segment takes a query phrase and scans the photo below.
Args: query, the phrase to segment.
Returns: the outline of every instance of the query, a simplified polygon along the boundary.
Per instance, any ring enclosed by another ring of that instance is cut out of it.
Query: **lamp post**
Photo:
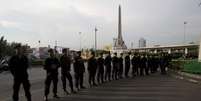
[[[98,30],[95,26],[95,55],[97,55],[97,51],[96,53],[97,49],[97,32]]]
[[[82,47],[81,44],[81,36],[82,32],[79,32],[80,40],[80,52]]]
[[[183,42],[184,46],[186,43],[186,26],[187,22],[185,20],[184,22],[184,34],[183,38],[184,37]]]

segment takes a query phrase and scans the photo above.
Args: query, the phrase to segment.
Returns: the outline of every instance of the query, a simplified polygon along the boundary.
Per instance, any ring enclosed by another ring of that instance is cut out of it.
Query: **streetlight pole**
[[[186,26],[187,22],[185,20],[184,22],[184,37],[183,42],[184,46],[186,42]]]
[[[55,52],[57,49],[57,39],[55,42]]]
[[[95,26],[95,55],[97,55],[97,51],[96,53],[97,49],[97,32],[98,30]]]
[[[79,32],[80,38],[80,52],[82,47],[81,44],[81,36],[82,32]]]

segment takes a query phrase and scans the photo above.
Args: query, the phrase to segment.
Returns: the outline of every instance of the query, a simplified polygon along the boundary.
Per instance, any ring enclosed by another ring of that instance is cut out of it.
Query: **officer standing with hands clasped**
[[[66,90],[66,77],[68,79],[70,88],[71,88],[71,93],[75,93],[74,89],[73,88],[73,82],[72,77],[70,73],[71,69],[71,57],[70,57],[67,49],[65,47],[62,51],[63,54],[60,59],[61,69],[61,78],[63,86],[63,89],[66,94],[70,93]]]
[[[30,84],[29,80],[28,79],[28,75],[27,70],[29,66],[28,64],[28,62],[29,64],[28,59],[23,53],[24,52],[21,45],[18,45],[15,47],[16,51],[16,55],[12,56],[10,60],[9,59],[9,64],[10,70],[14,78],[13,93],[13,101],[19,101],[19,92],[20,86],[22,83],[24,88],[26,99],[27,97],[27,101],[31,101]]]
[[[119,60],[117,56],[117,53],[114,53],[114,55],[112,59],[113,68],[112,72],[112,76],[113,80],[117,80],[118,78],[118,72]]]
[[[97,86],[96,82],[95,84],[95,79],[97,66],[97,62],[95,58],[95,53],[93,52],[91,52],[91,56],[92,55],[88,61],[88,67],[89,79],[89,83],[90,87],[95,86]]]
[[[126,55],[125,60],[125,77],[128,78],[129,76],[128,75],[130,68],[130,55],[131,53],[130,52]]]
[[[104,83],[104,62],[103,53],[100,53],[100,56],[97,61],[97,68],[98,72],[97,76],[97,80],[99,84],[102,83]]]
[[[53,49],[50,49],[48,50],[50,57],[48,57],[45,61],[44,69],[45,69],[47,74],[45,82],[45,95],[44,100],[47,101],[48,101],[48,96],[51,82],[53,82],[53,88],[54,98],[59,98],[57,94],[57,90],[58,76],[58,69],[60,65],[59,61],[56,57]]]
[[[104,64],[105,64],[106,71],[105,76],[105,80],[111,81],[111,64],[112,60],[110,52],[109,51],[107,56],[106,56]]]
[[[124,78],[122,77],[123,71],[123,53],[120,53],[119,62],[119,69],[118,72],[119,70],[118,76],[119,74],[119,78]]]

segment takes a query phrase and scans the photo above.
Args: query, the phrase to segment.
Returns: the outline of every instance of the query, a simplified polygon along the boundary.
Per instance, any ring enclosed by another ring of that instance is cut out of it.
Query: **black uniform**
[[[166,65],[166,61],[165,56],[161,56],[160,59],[160,64],[161,74],[166,74],[166,69],[165,71]]]
[[[150,58],[149,57],[145,57],[146,61],[145,62],[145,74],[148,75],[149,75],[149,71],[150,63]]]
[[[130,56],[128,54],[125,58],[125,77],[128,77],[128,73],[130,69]]]
[[[153,73],[157,72],[158,66],[159,68],[159,62],[160,64],[159,59],[160,61],[159,57],[155,56],[153,58]]]
[[[139,72],[139,71],[141,64],[140,62],[141,58],[139,54],[136,58],[136,63],[137,75],[141,74]]]
[[[19,93],[20,86],[22,83],[25,91],[25,96],[27,97],[27,101],[31,101],[30,85],[28,78],[28,72],[27,74],[28,65],[28,61],[27,57],[23,55],[24,56],[16,56],[18,55],[11,57],[10,61],[9,62],[9,66],[12,74],[14,78],[13,93],[13,101],[18,101],[19,99],[19,95],[18,97]]]
[[[149,57],[149,63],[148,61],[151,73],[154,73],[154,57],[152,56]]]
[[[75,78],[76,87],[79,91],[79,88],[84,88],[83,83],[83,79],[85,70],[84,61],[80,56],[78,56],[76,57],[75,58],[74,66]]]
[[[146,66],[146,59],[143,55],[143,57],[141,57],[140,62],[140,74],[141,76],[144,75],[145,70]]]
[[[63,90],[66,91],[66,77],[68,79],[70,88],[71,88],[71,92],[74,92],[73,88],[73,84],[72,77],[70,73],[71,67],[71,60],[70,56],[64,55],[60,58],[61,70],[61,78],[63,86]]]
[[[138,60],[137,56],[133,56],[132,61],[131,59],[132,67],[132,75],[134,76],[138,75]]]
[[[105,76],[105,80],[107,80],[111,81],[111,63],[112,59],[110,55],[108,55],[105,59],[105,63],[106,71]]]
[[[118,69],[119,73],[120,74],[118,74],[120,78],[122,78],[123,70],[123,57],[119,57],[119,71]]]
[[[96,59],[93,57],[91,57],[88,61],[88,66],[89,78],[89,82],[90,86],[95,85],[96,85],[95,80],[96,73],[97,65]]]
[[[58,76],[58,69],[60,66],[59,60],[55,57],[50,57],[46,59],[45,62],[44,69],[45,69],[47,74],[45,82],[45,96],[48,96],[51,83],[52,81],[53,83],[53,90],[54,96],[57,96],[57,90]]]
[[[99,57],[97,61],[97,68],[98,72],[97,79],[98,83],[103,83],[104,81],[104,61],[103,57]]]
[[[112,59],[113,69],[112,76],[113,80],[117,80],[118,78],[118,70],[119,66],[118,68],[119,64],[119,60],[117,56],[114,56]]]

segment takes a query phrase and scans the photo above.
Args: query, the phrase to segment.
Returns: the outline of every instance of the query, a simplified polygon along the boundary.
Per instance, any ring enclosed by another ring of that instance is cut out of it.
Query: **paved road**
[[[77,94],[64,97],[58,100],[50,100],[53,101],[103,101],[192,101],[201,101],[201,95],[200,97],[201,91],[201,86],[196,84],[191,83],[186,81],[176,79],[166,75],[167,76],[162,76],[158,74],[156,74],[149,76],[132,78],[128,79],[124,79],[116,81],[113,81],[109,83],[104,84],[98,87],[94,88],[87,89],[82,91]]]
[[[60,99],[53,99],[52,97],[50,101],[191,101],[189,100],[196,101],[201,101],[201,85],[195,84],[185,81],[168,76],[168,75],[153,74],[149,76],[131,78],[118,80],[106,83],[99,86],[98,87],[90,88],[82,90],[76,94],[66,95],[62,92],[61,88],[62,86],[60,81],[59,84],[59,88],[58,90],[61,97]],[[32,84],[32,89],[33,101],[42,101],[43,97],[44,84],[45,72],[40,68],[29,69],[30,75],[30,80]],[[0,82],[0,101],[11,101],[12,87],[12,79],[9,73],[5,73],[0,75],[0,80],[4,80],[4,82]],[[21,92],[21,100],[19,101],[26,101],[23,92]],[[88,85],[86,81],[84,85]]]

